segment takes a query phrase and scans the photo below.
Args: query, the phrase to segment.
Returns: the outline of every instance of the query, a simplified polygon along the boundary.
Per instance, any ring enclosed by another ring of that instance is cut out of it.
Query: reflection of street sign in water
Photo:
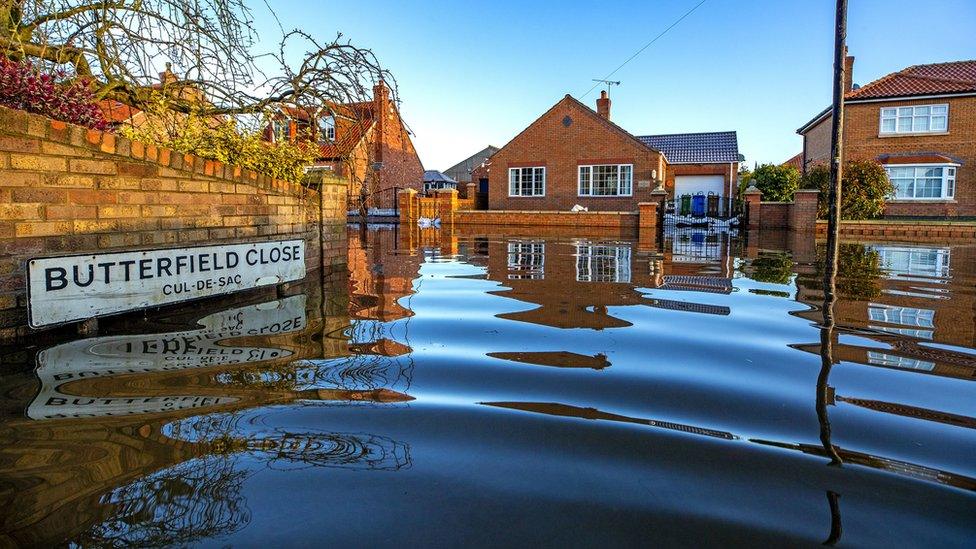
[[[140,374],[224,365],[245,364],[279,359],[292,356],[288,349],[226,345],[226,341],[241,337],[270,336],[300,331],[306,327],[306,296],[298,295],[281,300],[233,309],[212,314],[200,320],[202,328],[172,333],[99,337],[70,342],[39,352],[37,373],[41,386],[40,391],[28,408],[27,415],[33,419],[46,419],[72,417],[90,417],[153,413],[192,408],[208,407],[235,402],[237,398],[182,395],[143,397],[94,397],[74,395],[60,391],[62,386],[72,381],[128,374]]]

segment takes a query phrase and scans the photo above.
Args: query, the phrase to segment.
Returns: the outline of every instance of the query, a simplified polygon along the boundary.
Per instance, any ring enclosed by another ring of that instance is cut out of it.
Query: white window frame
[[[527,279],[534,280],[540,280],[545,278],[545,242],[537,240],[518,240],[507,243],[508,279],[515,280]]]
[[[896,306],[876,303],[869,303],[868,308],[868,316],[870,321],[904,326],[924,328],[934,328],[934,322],[935,310],[929,309],[900,306]]]
[[[279,142],[286,142],[290,140],[290,119],[284,118],[274,118],[271,123],[272,142],[278,143]]]
[[[948,133],[949,109],[948,103],[937,103],[935,104],[881,107],[879,111],[879,135],[904,135],[934,133]],[[945,120],[943,128],[933,129],[933,118],[942,118],[943,116]],[[927,117],[927,129],[916,129],[916,121]],[[907,119],[911,118],[911,129],[901,129],[901,119]],[[894,120],[894,130],[884,130],[884,124],[886,120]],[[945,107],[945,114],[933,114],[931,109]],[[919,109],[929,109],[928,114],[915,114]],[[890,111],[894,111],[893,115]]]
[[[578,165],[577,172],[577,189],[579,197],[606,198],[629,197],[633,197],[633,164],[589,164],[587,165]],[[593,194],[593,172],[596,167],[617,167],[617,194]],[[630,177],[628,186],[629,192],[624,194],[620,192],[622,181],[621,174],[624,168],[629,168]],[[589,173],[589,191],[585,194],[582,189],[583,179],[583,172],[585,168]]]
[[[929,163],[927,164],[887,164],[883,166],[888,174],[889,180],[892,180],[890,169],[897,168],[912,168],[914,171],[913,180],[917,182],[918,179],[928,179],[918,175],[917,169],[943,168],[942,178],[941,195],[937,197],[911,196],[897,196],[897,189],[895,195],[889,196],[889,201],[947,201],[954,200],[959,164],[951,163]],[[913,189],[917,189],[917,185],[913,185]]]
[[[508,169],[508,196],[511,198],[532,198],[545,197],[546,193],[546,179],[547,171],[545,166],[526,166],[524,167],[513,167]],[[514,193],[514,174],[518,171],[520,180],[519,182],[520,190],[525,188],[521,180],[522,174],[524,170],[532,170],[533,179],[532,184],[529,188],[531,192],[530,194],[520,193]],[[542,178],[542,190],[541,194],[535,193],[535,188],[534,181],[536,170],[541,170]]]
[[[921,276],[943,278],[948,278],[950,270],[950,260],[951,250],[947,248],[914,247],[894,246],[876,246],[872,248],[879,254],[882,266],[892,275]]]
[[[321,143],[330,143],[335,141],[336,137],[336,132],[335,119],[334,115],[327,115],[319,117],[318,121],[319,141]]]
[[[632,275],[631,269],[632,255],[632,249],[628,244],[594,243],[585,241],[576,244],[576,281],[581,282],[597,282],[630,283]]]

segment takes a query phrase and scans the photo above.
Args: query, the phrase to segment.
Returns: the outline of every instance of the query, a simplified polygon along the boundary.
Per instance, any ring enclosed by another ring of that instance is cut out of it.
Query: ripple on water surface
[[[976,245],[842,243],[833,331],[824,337],[823,245],[805,236],[768,234],[757,242],[735,235],[684,230],[648,241],[619,237],[510,236],[468,230],[350,230],[350,271],[296,286],[285,295],[242,296],[222,305],[143,318],[109,320],[98,338],[60,342],[29,353],[10,349],[0,422],[0,539],[20,546],[75,542],[85,545],[251,545],[267,541],[369,545],[618,545],[730,543],[968,546],[976,533],[976,267]]]

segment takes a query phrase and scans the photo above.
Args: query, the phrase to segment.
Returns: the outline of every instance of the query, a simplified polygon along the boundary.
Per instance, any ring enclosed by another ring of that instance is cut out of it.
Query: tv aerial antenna
[[[606,85],[607,96],[609,96],[611,86],[619,86],[621,83],[621,81],[615,81],[604,79],[592,79],[592,81],[600,83]]]

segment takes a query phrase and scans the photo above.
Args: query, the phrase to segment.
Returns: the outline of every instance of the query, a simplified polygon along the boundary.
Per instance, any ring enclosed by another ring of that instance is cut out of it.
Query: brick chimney
[[[854,56],[847,55],[847,49],[845,45],[844,75],[844,92],[847,93],[851,92],[853,87],[853,69],[855,58]]]
[[[608,120],[610,119],[610,111],[611,101],[609,98],[606,90],[602,90],[600,97],[597,101],[597,113],[604,118]]]
[[[374,155],[373,162],[383,163],[384,145],[386,141],[386,132],[388,128],[388,117],[390,114],[390,90],[382,79],[373,87],[373,108],[375,120]]]

